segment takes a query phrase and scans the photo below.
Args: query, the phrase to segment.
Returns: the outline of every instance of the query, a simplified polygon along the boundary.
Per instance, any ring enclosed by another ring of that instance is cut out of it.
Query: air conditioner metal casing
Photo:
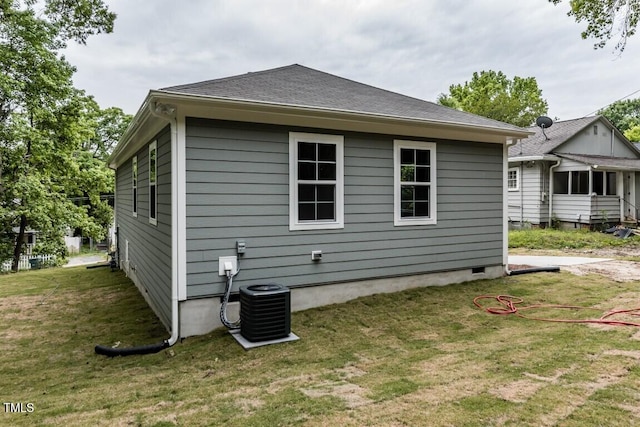
[[[240,334],[247,340],[253,342],[274,340],[287,337],[291,333],[290,298],[290,290],[284,286],[277,284],[243,285],[239,290],[240,312]]]

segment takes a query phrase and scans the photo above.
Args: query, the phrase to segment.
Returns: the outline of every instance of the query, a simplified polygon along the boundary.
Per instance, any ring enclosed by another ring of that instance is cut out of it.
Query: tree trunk
[[[22,254],[23,244],[26,229],[27,221],[27,217],[23,214],[20,218],[20,224],[18,234],[16,237],[16,239],[14,251],[14,255],[12,265],[12,271],[16,272],[18,271],[20,258]]]

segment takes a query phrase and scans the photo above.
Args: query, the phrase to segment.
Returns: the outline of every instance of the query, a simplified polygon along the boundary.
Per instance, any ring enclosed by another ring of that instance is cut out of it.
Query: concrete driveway
[[[605,258],[577,257],[561,256],[540,256],[518,255],[509,255],[508,260],[509,264],[522,265],[529,265],[535,267],[566,266],[578,265],[610,261],[613,259]]]
[[[105,252],[105,254],[100,254],[82,255],[69,258],[68,263],[62,267],[71,267],[101,263],[105,263],[108,262],[108,256]]]

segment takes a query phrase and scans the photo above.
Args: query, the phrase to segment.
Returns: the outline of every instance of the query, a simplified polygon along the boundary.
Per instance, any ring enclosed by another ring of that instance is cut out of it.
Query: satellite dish
[[[542,128],[547,128],[551,127],[553,123],[552,119],[546,116],[541,116],[536,119],[536,125]]]
[[[545,128],[547,128],[551,127],[553,123],[552,119],[546,116],[541,116],[536,119],[536,125],[540,127],[542,130],[544,137],[545,135],[545,140],[549,140],[545,132]]]

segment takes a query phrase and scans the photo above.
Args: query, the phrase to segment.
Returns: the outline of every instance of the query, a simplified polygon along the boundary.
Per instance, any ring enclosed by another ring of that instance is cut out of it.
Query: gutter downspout
[[[520,140],[516,139],[512,139],[507,141],[503,146],[503,263],[505,275],[511,275],[511,271],[509,270],[508,257],[508,244],[509,228],[508,219],[509,215],[508,212],[509,208],[508,199],[508,168],[509,170],[508,153],[509,147],[514,145]]]
[[[171,336],[165,342],[168,347],[173,346],[179,339],[179,321],[178,276],[176,271],[177,265],[177,246],[175,242],[177,228],[174,224],[178,219],[174,209],[178,206],[176,201],[177,193],[177,177],[175,171],[178,163],[176,159],[177,151],[177,106],[168,104],[159,104],[152,100],[149,104],[150,114],[164,120],[168,120],[171,128],[171,149],[172,157],[171,161],[172,167],[171,173],[172,177],[172,265],[171,302],[172,321],[171,324]]]
[[[524,181],[523,177],[524,169],[524,163],[522,160],[520,163],[519,180],[520,180],[519,184],[520,196],[520,228],[524,230],[524,186],[523,188]]]
[[[553,203],[553,196],[554,192],[553,185],[553,169],[557,167],[561,164],[562,160],[563,159],[558,159],[557,162],[549,167],[549,220],[549,227],[551,228],[552,221]]]
[[[170,123],[171,131],[172,173],[172,266],[171,301],[172,320],[171,331],[171,336],[159,343],[125,348],[116,348],[100,345],[95,346],[95,352],[109,357],[156,353],[173,345],[179,340],[179,312],[178,289],[178,274],[176,270],[178,264],[177,257],[176,233],[177,227],[176,222],[178,219],[175,213],[177,195],[175,189],[177,182],[174,172],[177,167],[177,123],[176,106],[170,105],[162,104],[163,110],[158,112],[158,106],[154,101],[148,104],[150,114],[159,118],[166,120]]]

